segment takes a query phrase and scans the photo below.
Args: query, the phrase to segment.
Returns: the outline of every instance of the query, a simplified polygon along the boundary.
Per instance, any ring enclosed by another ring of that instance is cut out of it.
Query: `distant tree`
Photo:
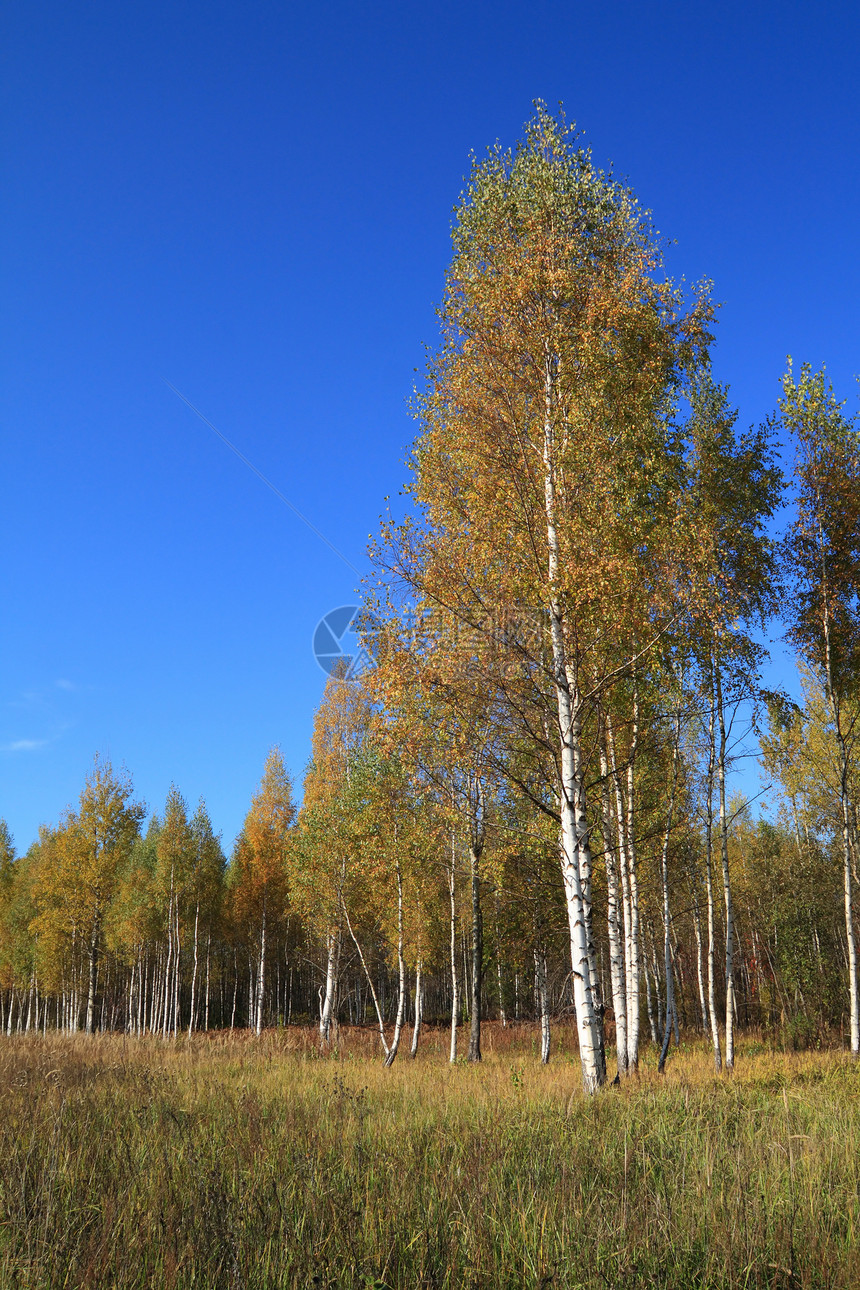
[[[353,785],[355,760],[367,737],[371,719],[371,701],[362,684],[351,681],[341,665],[330,674],[314,720],[310,760],[305,775],[294,868],[294,890],[296,905],[311,932],[321,937],[325,946],[325,976],[320,991],[319,1027],[322,1042],[327,1042],[336,1016],[339,973],[344,927],[344,890],[353,870],[360,864],[359,845],[361,800]]]
[[[34,867],[33,856],[17,859],[12,835],[5,820],[0,820],[0,992],[8,995],[8,1010],[0,1016],[0,1032],[4,1029],[11,1033],[16,997],[20,1005],[22,996],[33,977],[35,966],[35,948],[29,925],[35,913],[32,902],[32,878]]]
[[[87,967],[86,1034],[92,1034],[94,1029],[98,964],[104,941],[105,922],[123,867],[127,861],[145,814],[145,804],[133,800],[133,783],[127,771],[114,771],[110,760],[97,755],[80,796],[78,811],[69,810],[52,836],[50,862],[40,865],[36,893],[37,905],[41,912],[35,921],[36,925],[60,921],[71,925],[82,939]]]
[[[0,818],[0,990],[5,988],[6,967],[8,956],[8,935],[6,931],[6,919],[13,895],[15,875],[14,865],[15,857],[15,850],[13,837],[5,819]]]
[[[193,950],[191,992],[189,1016],[189,1035],[197,1026],[198,981],[199,971],[199,941],[201,930],[201,916],[207,936],[204,1001],[204,1028],[208,1030],[211,943],[213,930],[219,916],[223,890],[225,860],[219,837],[215,835],[202,797],[191,821],[192,849],[192,866],[187,887],[188,917],[193,913]]]
[[[122,871],[106,922],[106,944],[118,963],[129,970],[126,1025],[132,1033],[141,1033],[155,1025],[155,996],[162,1000],[163,992],[156,990],[156,969],[164,923],[164,912],[160,904],[157,877],[159,865],[157,847],[161,824],[157,815],[152,815],[145,833],[136,839]],[[150,962],[155,951],[156,963]]]
[[[279,749],[275,747],[268,754],[261,783],[253,798],[234,854],[233,895],[234,909],[245,926],[256,928],[257,966],[255,989],[254,1027],[258,1036],[262,1032],[266,981],[267,939],[271,928],[283,919],[288,905],[290,880],[290,854],[295,813],[292,784]]]
[[[167,944],[167,951],[163,975],[163,995],[159,1007],[162,1031],[165,1035],[177,1033],[181,1024],[180,1015],[181,963],[183,932],[181,915],[184,896],[193,862],[194,846],[185,800],[174,784],[168,793],[164,814],[157,840],[157,863],[155,881]]]

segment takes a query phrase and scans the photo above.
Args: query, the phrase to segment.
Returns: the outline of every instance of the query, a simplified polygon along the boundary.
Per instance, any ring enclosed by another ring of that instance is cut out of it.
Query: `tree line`
[[[146,829],[128,776],[97,760],[76,808],[17,860],[6,831],[2,843],[2,1002],[5,1031],[38,1025],[151,1033],[314,1020],[327,1044],[343,1022],[377,1025],[384,1062],[395,1060],[408,1025],[414,1054],[424,1018],[450,1026],[450,1056],[481,1060],[481,1020],[539,1018],[542,1060],[550,1059],[552,1017],[575,1017],[585,1089],[607,1081],[609,1045],[620,1078],[636,1068],[645,1041],[657,1044],[661,1068],[683,1026],[708,1034],[717,1068],[734,1066],[736,1026],[757,1026],[811,1043],[837,1030],[860,1055],[860,1009],[853,888],[857,880],[857,683],[860,676],[860,456],[857,426],[820,372],[787,368],[776,413],[765,425],[741,432],[727,392],[711,375],[714,311],[704,284],[688,300],[664,275],[657,235],[629,189],[595,167],[573,130],[539,104],[520,144],[476,160],[458,209],[440,318],[442,338],[417,398],[407,519],[386,519],[371,547],[374,574],[364,587],[366,671],[334,668],[316,717],[300,812],[281,755],[273,749],[228,864],[202,802],[192,816],[176,788]],[[729,790],[740,727],[751,712],[781,808],[776,821],[759,820]],[[762,687],[762,628],[779,612],[799,656],[804,705]],[[777,464],[777,435],[795,448],[788,479]],[[775,520],[787,496],[794,515],[780,533]]]

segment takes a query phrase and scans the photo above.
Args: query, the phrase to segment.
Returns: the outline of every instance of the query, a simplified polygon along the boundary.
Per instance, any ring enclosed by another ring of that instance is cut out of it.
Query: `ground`
[[[589,1099],[582,1095],[573,1032],[559,1028],[550,1067],[538,1065],[536,1027],[487,1028],[482,1065],[447,1064],[447,1034],[430,1030],[414,1063],[402,1055],[384,1071],[372,1031],[341,1031],[337,1045],[322,1053],[312,1028],[176,1041],[47,1036],[0,1038],[0,1288],[9,1287],[321,1287],[460,1288],[699,1287],[857,1287],[860,1277],[860,1067],[840,1052],[784,1053],[755,1038],[741,1040],[736,1074],[715,1078],[705,1043],[686,1041],[660,1078],[650,1050],[638,1075]]]

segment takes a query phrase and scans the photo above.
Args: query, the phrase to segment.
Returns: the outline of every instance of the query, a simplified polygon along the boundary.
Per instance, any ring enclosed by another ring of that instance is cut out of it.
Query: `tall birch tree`
[[[735,973],[735,922],[728,853],[729,827],[727,792],[732,727],[741,702],[755,700],[760,690],[760,668],[765,652],[751,634],[775,611],[778,587],[776,545],[766,526],[781,497],[782,475],[775,462],[771,427],[768,423],[741,434],[736,430],[737,412],[730,406],[727,388],[716,383],[706,367],[696,373],[689,392],[692,405],[688,503],[699,539],[691,551],[689,611],[685,626],[698,661],[701,685],[698,700],[706,733],[705,812],[705,870],[708,923],[709,1007],[715,1066],[720,1071],[723,1061],[715,1003],[714,842],[714,794],[717,800],[718,841],[722,875],[725,939],[725,1063],[730,1071],[734,1065]]]
[[[566,895],[573,980],[584,1087],[592,1091],[605,1081],[604,1040],[591,917],[592,855],[588,787],[591,742],[585,735],[597,698],[628,663],[619,637],[648,641],[669,605],[652,603],[674,581],[663,570],[672,543],[653,540],[661,525],[671,528],[680,455],[668,415],[674,389],[705,337],[709,306],[702,300],[683,318],[679,297],[669,284],[658,281],[659,255],[651,229],[628,191],[595,168],[568,128],[540,106],[513,153],[497,148],[475,165],[453,229],[454,254],[442,307],[443,347],[430,369],[421,408],[423,431],[414,453],[416,519],[396,530],[387,525],[377,552],[380,562],[416,592],[421,608],[444,612],[497,647],[486,651],[497,707],[522,738],[524,720],[554,773],[559,861]],[[537,649],[500,623],[527,610],[539,625]],[[638,606],[642,621],[620,633],[617,621],[620,606]]]
[[[860,738],[858,696],[860,689],[860,433],[856,417],[848,417],[822,370],[816,373],[806,364],[797,377],[790,364],[782,380],[781,418],[796,443],[797,510],[785,544],[786,568],[792,587],[790,637],[807,663],[821,677],[831,715],[838,752],[845,932],[847,946],[850,1041],[851,1054],[860,1057],[860,983],[853,907],[852,832],[857,805],[851,794],[852,771],[856,767]]]

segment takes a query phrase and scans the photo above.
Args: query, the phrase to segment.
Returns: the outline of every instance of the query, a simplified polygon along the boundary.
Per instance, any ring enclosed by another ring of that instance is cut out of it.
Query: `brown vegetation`
[[[656,1076],[654,1049],[624,1086],[588,1100],[581,1094],[573,1028],[561,1028],[558,1057],[546,1068],[532,1058],[540,1040],[536,1026],[487,1029],[482,1067],[446,1063],[447,1035],[431,1030],[417,1060],[382,1069],[373,1031],[343,1028],[325,1055],[312,1028],[265,1032],[261,1039],[225,1034],[168,1042],[117,1037],[14,1037],[0,1048],[0,1154],[0,1287],[146,1287],[533,1287],[852,1287],[860,1280],[860,1116],[860,1069],[834,1052],[779,1052],[743,1038],[737,1075],[716,1079],[705,1042],[686,1043],[665,1077]]]

